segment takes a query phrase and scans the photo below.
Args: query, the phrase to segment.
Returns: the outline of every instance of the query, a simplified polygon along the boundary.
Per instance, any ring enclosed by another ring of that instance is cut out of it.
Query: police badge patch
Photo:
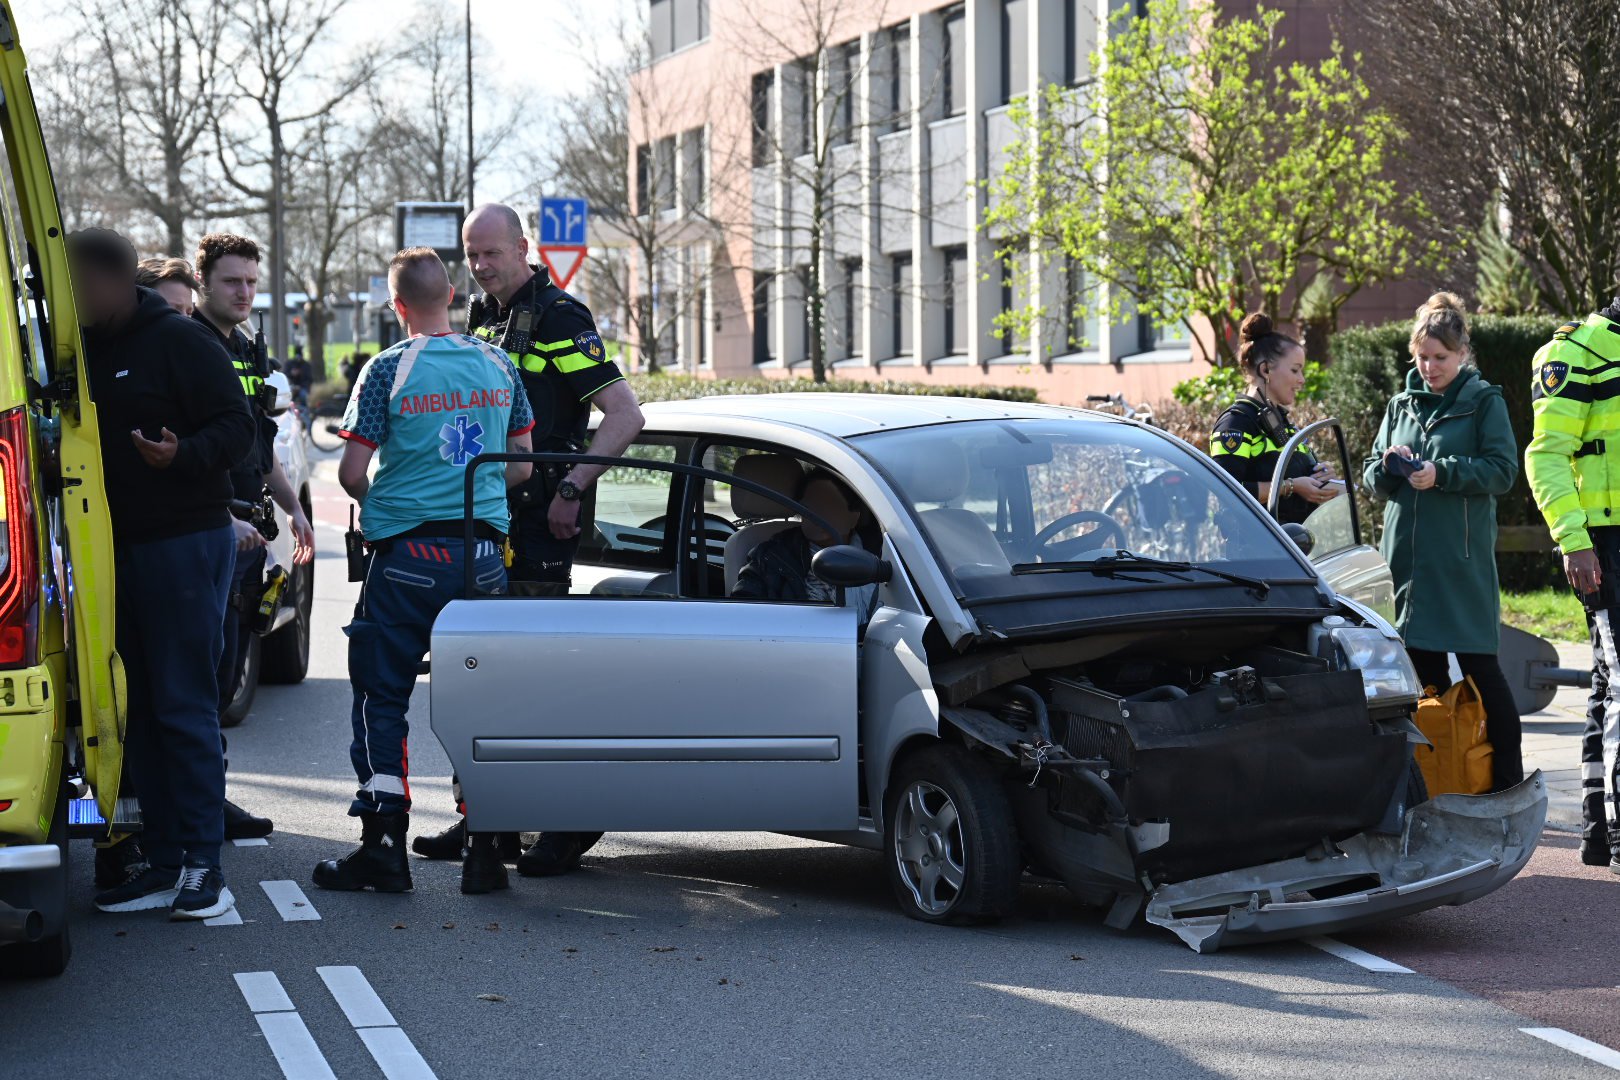
[[[605,347],[597,332],[591,331],[576,335],[574,342],[581,352],[590,359],[594,361],[602,361],[605,356]]]
[[[1242,445],[1244,437],[1241,432],[1233,431],[1215,431],[1211,437],[1228,453],[1236,453]]]
[[[1541,366],[1538,377],[1538,386],[1547,396],[1556,395],[1567,382],[1569,370],[1569,364],[1561,361],[1548,361]]]

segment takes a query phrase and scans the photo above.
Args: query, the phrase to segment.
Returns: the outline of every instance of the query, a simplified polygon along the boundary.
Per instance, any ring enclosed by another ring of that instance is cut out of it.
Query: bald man
[[[561,453],[584,448],[592,405],[604,414],[590,442],[591,455],[620,456],[634,440],[644,424],[637,398],[608,354],[588,307],[552,283],[546,271],[528,264],[528,245],[518,214],[509,206],[489,203],[474,210],[465,221],[462,235],[468,266],[484,293],[470,301],[467,331],[505,351],[519,371],[535,415],[534,443],[537,451]],[[581,498],[604,470],[602,466],[577,464],[569,468],[537,467],[533,480],[513,493],[511,589],[516,594],[545,595],[567,592],[579,540]],[[520,875],[547,876],[575,870],[581,855],[601,834],[546,833],[516,861]],[[459,856],[467,839],[463,822],[437,837],[418,837],[412,849],[424,857],[449,859]],[[503,850],[514,855],[515,837],[506,839]]]

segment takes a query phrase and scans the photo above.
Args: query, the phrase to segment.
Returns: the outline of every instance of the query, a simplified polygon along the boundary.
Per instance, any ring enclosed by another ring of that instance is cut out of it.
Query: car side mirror
[[[813,574],[825,583],[841,588],[852,588],[888,582],[892,575],[892,565],[875,554],[853,545],[839,545],[821,549],[813,557],[811,567]]]
[[[278,416],[284,413],[291,407],[293,399],[290,383],[284,372],[276,371],[265,378],[265,384],[274,388],[275,392],[275,401],[273,406],[269,411],[271,416]]]
[[[1290,522],[1283,525],[1284,531],[1305,556],[1309,556],[1313,550],[1315,542],[1313,534],[1302,524]]]

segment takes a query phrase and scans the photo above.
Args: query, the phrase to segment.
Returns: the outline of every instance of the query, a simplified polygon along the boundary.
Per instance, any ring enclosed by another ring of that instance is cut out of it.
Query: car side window
[[[575,562],[578,567],[672,572],[674,568],[673,520],[676,494],[681,488],[678,478],[672,473],[627,465],[608,468],[591,488],[591,506]],[[674,464],[681,456],[677,442],[647,439],[631,445],[623,457]],[[575,592],[582,591],[577,574]]]

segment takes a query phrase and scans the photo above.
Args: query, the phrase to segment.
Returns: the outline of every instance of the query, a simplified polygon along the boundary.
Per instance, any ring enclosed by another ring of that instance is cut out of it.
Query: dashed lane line
[[[238,907],[233,905],[231,909],[220,915],[203,920],[204,925],[211,926],[226,926],[243,925],[243,920]]]
[[[245,847],[266,846],[270,845],[268,839],[260,837],[258,838],[243,838],[231,840],[234,847]]]
[[[286,1080],[336,1080],[335,1075],[274,972],[235,973],[234,978]]]
[[[318,921],[322,918],[296,882],[290,880],[260,881],[260,886],[284,921]]]
[[[1519,1031],[1558,1046],[1589,1060],[1620,1072],[1620,1052],[1559,1028],[1536,1028],[1526,1027]]]
[[[1303,939],[1304,943],[1347,961],[1372,972],[1391,974],[1415,974],[1414,970],[1327,937],[1311,937]]]
[[[317,972],[355,1030],[387,1080],[437,1080],[436,1076],[409,1039],[358,967],[350,966],[317,967]]]

